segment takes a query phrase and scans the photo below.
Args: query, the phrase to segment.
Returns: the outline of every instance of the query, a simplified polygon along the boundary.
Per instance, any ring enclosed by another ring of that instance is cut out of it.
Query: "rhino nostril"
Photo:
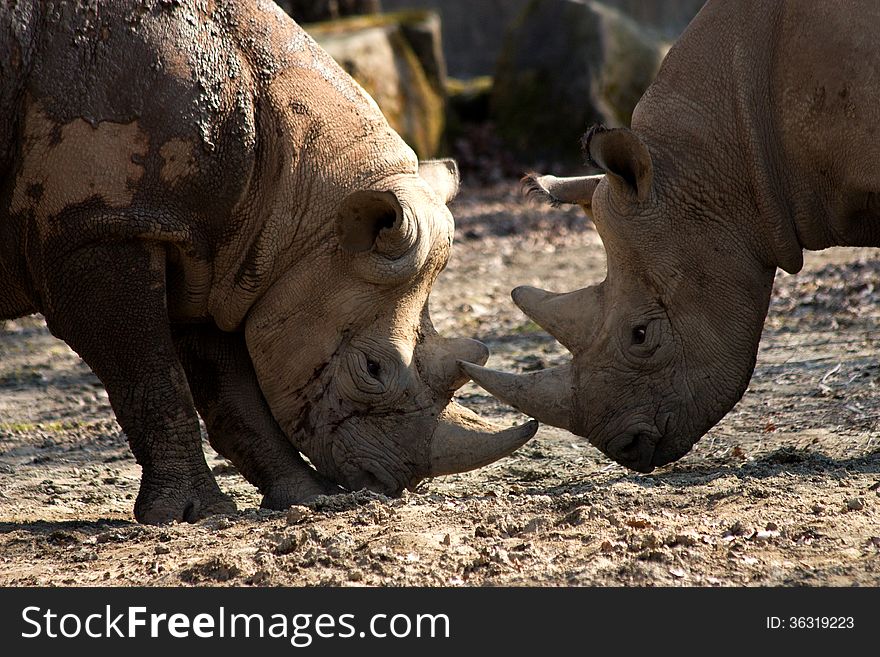
[[[639,434],[626,436],[616,441],[613,447],[613,456],[619,460],[629,462],[638,459],[639,453]]]
[[[649,472],[653,469],[652,460],[656,445],[656,438],[651,434],[643,432],[624,435],[614,439],[608,445],[606,454],[628,468],[641,472]]]
[[[366,489],[372,492],[394,497],[400,494],[403,487],[389,475],[382,472],[374,472],[372,469],[366,468],[357,473],[350,481],[350,489],[354,491]]]

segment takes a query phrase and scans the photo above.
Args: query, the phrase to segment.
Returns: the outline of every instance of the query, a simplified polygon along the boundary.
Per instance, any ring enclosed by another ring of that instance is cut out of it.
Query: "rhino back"
[[[772,88],[774,95],[774,123],[778,126],[791,189],[792,209],[802,246],[808,249],[820,249],[832,245],[880,245],[880,97],[880,49],[877,45],[877,36],[880,31],[880,4],[873,0],[850,0],[840,3],[805,3],[789,0],[785,5],[778,48],[780,53],[794,53],[788,60],[777,58]]]
[[[228,4],[123,0],[114,2],[52,3],[42,17],[33,65],[27,82],[23,141],[44,160],[36,175],[68,182],[48,208],[55,211],[99,194],[116,207],[131,203],[144,211],[152,206],[187,215],[188,221],[203,222],[199,229],[209,231],[217,218],[226,215],[243,193],[252,165],[255,139],[253,93],[248,67],[232,38]],[[32,162],[23,161],[24,182]]]
[[[0,293],[0,313],[7,316],[40,309],[39,290],[49,254],[95,237],[134,237],[175,243],[169,254],[171,262],[169,300],[185,316],[203,315],[212,275],[214,246],[234,230],[234,211],[245,196],[253,174],[256,147],[255,100],[258,91],[247,56],[240,47],[236,24],[247,8],[239,2],[166,2],[159,0],[120,0],[111,2],[33,3],[40,15],[27,16],[28,65],[17,86],[4,79],[0,101],[8,105],[13,94],[17,99],[4,143],[13,145],[4,176],[0,181],[0,229],[5,240],[0,252],[0,272],[5,283]],[[3,9],[3,22],[20,18]],[[20,301],[25,296],[34,302],[29,306]]]

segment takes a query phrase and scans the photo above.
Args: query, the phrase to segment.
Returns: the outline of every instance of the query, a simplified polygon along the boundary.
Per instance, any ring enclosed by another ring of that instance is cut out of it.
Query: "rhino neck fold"
[[[780,268],[793,275],[803,268],[803,248],[799,240],[794,216],[787,199],[791,189],[788,179],[788,172],[781,160],[782,150],[772,113],[773,101],[771,66],[772,58],[768,55],[759,70],[767,71],[764,77],[754,75],[754,63],[745,61],[744,57],[733,57],[731,62],[735,91],[733,95],[735,122],[741,131],[742,149],[745,156],[743,174],[748,184],[757,213],[757,227],[764,236],[764,242],[771,255],[769,265]]]
[[[794,213],[787,200],[791,193],[789,174],[783,162],[773,95],[775,45],[781,14],[779,5],[744,14],[739,3],[715,3],[700,12],[668,54],[657,77],[634,111],[632,125],[639,133],[651,135],[649,140],[667,153],[679,182],[714,191],[707,207],[705,195],[701,195],[698,206],[704,206],[734,231],[753,257],[769,270],[778,267],[795,274],[804,264]],[[704,54],[709,46],[712,54],[694,61],[694,53]]]

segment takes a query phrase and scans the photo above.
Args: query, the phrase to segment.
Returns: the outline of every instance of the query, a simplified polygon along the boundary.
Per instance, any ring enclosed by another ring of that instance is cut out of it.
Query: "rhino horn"
[[[444,338],[435,334],[425,338],[420,348],[422,356],[419,368],[424,380],[439,393],[451,395],[468,381],[469,377],[458,367],[458,360],[479,365],[485,364],[489,356],[489,349],[481,342],[467,338]]]
[[[519,375],[504,373],[461,361],[459,365],[475,382],[497,398],[544,423],[561,428],[570,429],[572,425],[572,413],[571,404],[573,385],[570,364]]]
[[[447,204],[451,202],[459,192],[460,184],[460,175],[456,161],[452,159],[446,159],[419,161],[419,175],[441,198]]]
[[[591,216],[592,197],[596,188],[603,178],[605,174],[577,177],[559,177],[534,173],[529,173],[521,180],[522,190],[526,196],[535,197],[549,203],[554,207],[558,207],[562,205],[580,205]]]
[[[591,336],[589,318],[597,316],[598,302],[598,287],[590,287],[568,293],[554,293],[529,286],[521,286],[514,289],[511,295],[514,302],[526,315],[569,350],[574,352],[583,348]]]
[[[430,450],[429,477],[464,472],[484,466],[510,454],[534,436],[538,427],[538,422],[532,420],[520,426],[502,429],[487,422],[471,411],[452,401],[444,410],[438,418],[438,425],[433,435]]]

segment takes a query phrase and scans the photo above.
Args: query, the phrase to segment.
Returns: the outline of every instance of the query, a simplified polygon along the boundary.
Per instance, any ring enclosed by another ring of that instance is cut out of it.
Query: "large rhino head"
[[[323,212],[334,225],[327,235],[269,289],[246,320],[246,338],[261,387],[274,416],[293,444],[310,459],[320,473],[351,490],[363,488],[394,495],[430,476],[461,472],[485,465],[507,455],[535,434],[537,422],[506,429],[496,428],[449,399],[468,379],[456,365],[460,361],[483,365],[488,357],[488,348],[475,340],[443,338],[434,330],[428,312],[428,292],[449,258],[454,224],[446,205],[458,188],[457,171],[450,160],[415,164],[415,160],[350,191]]]
[[[607,456],[641,473],[680,458],[741,399],[752,373],[775,270],[758,244],[762,237],[759,225],[741,232],[719,218],[730,212],[723,193],[693,175],[697,163],[664,157],[664,149],[656,149],[654,159],[647,145],[632,130],[596,128],[583,137],[586,159],[606,172],[602,175],[572,178],[532,175],[524,180],[528,189],[554,203],[580,204],[593,219],[607,252],[607,278],[599,284],[562,295],[522,286],[512,292],[515,304],[573,353],[570,363],[551,369],[518,375],[495,372],[476,365],[463,364],[464,371],[489,392],[540,421],[583,435]]]

